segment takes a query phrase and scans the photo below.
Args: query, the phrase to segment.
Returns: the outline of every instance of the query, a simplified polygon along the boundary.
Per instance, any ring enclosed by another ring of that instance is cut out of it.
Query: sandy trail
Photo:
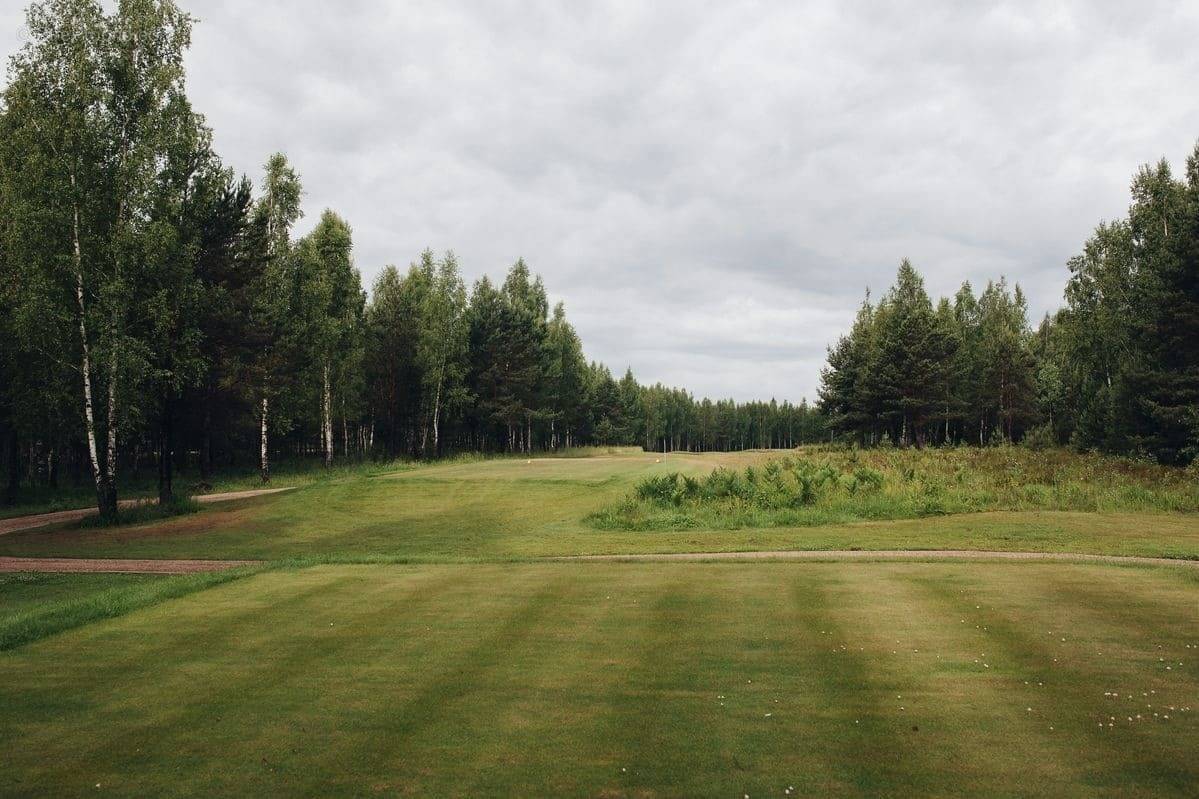
[[[185,574],[218,571],[256,563],[255,561],[235,560],[183,560],[137,559],[35,558],[0,557],[0,572],[104,573],[155,574]]]
[[[44,526],[80,520],[97,512],[93,507],[0,519],[0,535]],[[289,491],[293,487],[281,487],[233,492],[206,494],[193,497],[195,501],[202,503],[210,503],[234,500]],[[118,503],[123,509],[157,501],[152,499],[126,499]]]
[[[608,561],[631,562],[706,561],[892,561],[960,560],[967,561],[1005,560],[1117,564],[1180,566],[1199,569],[1199,560],[1192,560],[1156,557],[1016,551],[964,550],[803,550],[790,551],[699,552],[687,553],[587,555],[552,558],[559,561]]]

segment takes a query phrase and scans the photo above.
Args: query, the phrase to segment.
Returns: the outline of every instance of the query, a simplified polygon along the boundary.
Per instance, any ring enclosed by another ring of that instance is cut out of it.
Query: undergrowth
[[[202,509],[200,503],[189,497],[176,497],[172,502],[165,504],[154,502],[147,502],[129,507],[121,508],[116,516],[103,516],[96,514],[86,516],[77,523],[80,528],[107,528],[142,524],[182,515],[195,513]]]
[[[720,468],[700,478],[678,473],[645,477],[628,496],[588,517],[591,526],[612,530],[686,530],[818,525],[863,520],[914,518],[945,514],[1006,510],[1119,511],[1193,512],[1199,510],[1199,471],[1169,468],[1136,460],[1054,450],[1039,451],[1010,447],[984,449],[966,448],[926,450],[810,448],[742,470]]]

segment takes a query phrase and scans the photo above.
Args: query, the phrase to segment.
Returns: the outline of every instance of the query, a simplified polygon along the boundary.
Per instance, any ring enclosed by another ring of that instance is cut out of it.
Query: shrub
[[[703,476],[672,474],[646,477],[627,498],[589,517],[592,523],[607,529],[673,530],[819,524],[862,519],[891,519],[960,512],[1036,509],[1082,511],[1131,510],[1173,512],[1199,512],[1199,485],[1195,469],[1177,469],[1131,459],[1073,453],[1068,450],[1021,447],[863,450],[818,446],[742,469],[718,468]]]
[[[1057,445],[1057,440],[1052,428],[1049,424],[1044,424],[1028,429],[1021,442],[1021,445],[1033,451],[1038,452],[1053,448]]]

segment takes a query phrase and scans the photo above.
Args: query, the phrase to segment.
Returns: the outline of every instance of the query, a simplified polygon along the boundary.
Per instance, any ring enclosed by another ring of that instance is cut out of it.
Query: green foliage
[[[878,448],[870,450],[816,448],[740,470],[719,467],[699,479],[676,473],[650,476],[640,481],[630,496],[589,517],[590,523],[603,529],[728,529],[744,527],[805,526],[855,520],[912,518],[953,513],[1030,510],[1115,511],[1199,511],[1199,486],[1185,471],[1133,460],[1072,453],[1039,445],[1048,441],[1048,432],[1038,431],[1024,448],[914,450]]]
[[[1070,259],[1065,308],[1044,320],[1034,334],[1027,321],[1027,302],[1018,284],[1012,291],[1002,277],[977,296],[967,282],[951,301],[943,298],[933,311],[919,276],[906,259],[900,266],[894,287],[874,306],[868,295],[849,333],[830,348],[820,390],[821,404],[836,432],[859,443],[972,443],[981,446],[1018,442],[1035,428],[1037,449],[1069,442],[1079,448],[1126,455],[1146,454],[1164,463],[1185,465],[1199,454],[1199,144],[1188,159],[1185,179],[1177,179],[1166,161],[1143,167],[1132,181],[1132,203],[1127,218],[1100,224],[1079,255]]]
[[[1005,280],[989,284],[978,298],[967,282],[951,301],[944,297],[934,307],[915,268],[905,259],[900,265],[893,288],[874,306],[867,295],[849,334],[830,349],[820,391],[821,405],[835,430],[860,443],[872,445],[1014,441],[1036,417],[1034,390],[1035,365],[1027,319],[1027,304],[1019,286],[1010,291]]]
[[[1051,425],[1047,423],[1033,428],[1028,431],[1021,442],[1023,446],[1036,451],[1040,451],[1052,448],[1057,444],[1055,433]]]

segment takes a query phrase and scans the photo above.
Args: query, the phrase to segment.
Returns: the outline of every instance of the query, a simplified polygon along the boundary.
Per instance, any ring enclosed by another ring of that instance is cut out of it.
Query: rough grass
[[[1199,653],[1194,624],[1196,578],[1183,570],[1049,564],[656,564],[332,567],[270,572],[132,612],[0,654],[0,755],[0,794],[564,796],[786,796],[866,795],[1189,796],[1199,782]]]
[[[899,519],[994,511],[1153,512],[1193,512],[1199,510],[1199,471],[1174,469],[1122,458],[1006,447],[985,449],[907,450],[883,449],[870,450],[814,448],[737,470],[722,468],[700,476],[676,473],[647,476],[630,493],[587,518],[598,529],[641,531],[815,526],[865,520]]]

